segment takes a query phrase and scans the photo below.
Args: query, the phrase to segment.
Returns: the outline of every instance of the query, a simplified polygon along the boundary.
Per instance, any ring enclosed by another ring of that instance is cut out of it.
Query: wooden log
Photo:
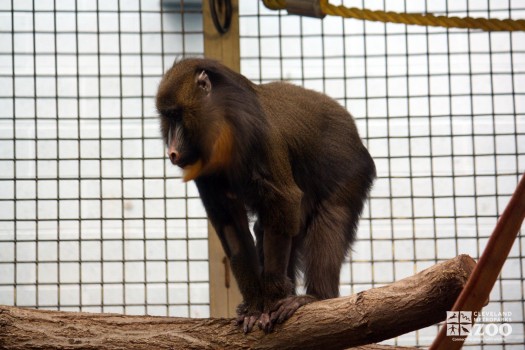
[[[0,349],[97,349],[101,350],[134,349],[341,349],[379,342],[399,335],[431,325],[443,320],[466,282],[475,264],[470,256],[462,255],[455,258],[433,266],[415,275],[382,287],[372,289],[350,296],[316,302],[300,308],[294,316],[269,335],[257,330],[245,335],[232,323],[232,319],[217,318],[201,319],[103,314],[38,310],[7,306],[0,306]],[[372,345],[357,349],[384,349],[386,346]]]

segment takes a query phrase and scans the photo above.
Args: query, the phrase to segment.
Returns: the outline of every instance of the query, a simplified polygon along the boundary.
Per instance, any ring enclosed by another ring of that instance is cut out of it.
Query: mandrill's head
[[[156,107],[160,116],[162,136],[167,146],[169,158],[173,164],[183,168],[183,181],[190,181],[200,176],[227,168],[231,161],[234,141],[233,137],[232,126],[227,117],[228,109],[225,104],[225,95],[231,87],[230,79],[239,75],[214,61],[203,59],[187,59],[177,62],[166,72],[160,83],[156,99]]]

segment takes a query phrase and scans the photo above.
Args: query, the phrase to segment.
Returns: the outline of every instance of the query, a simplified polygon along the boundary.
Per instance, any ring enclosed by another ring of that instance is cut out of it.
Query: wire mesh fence
[[[0,6],[0,304],[54,309],[202,317],[209,317],[209,286],[207,244],[207,222],[195,186],[178,181],[179,172],[166,162],[153,101],[159,79],[176,57],[203,55],[202,13],[199,4],[150,1],[1,1]],[[284,11],[270,11],[256,1],[240,3],[241,72],[256,82],[284,80],[327,93],[350,110],[376,163],[379,175],[360,224],[358,240],[341,273],[341,294],[346,295],[406,277],[429,266],[462,253],[478,258],[525,165],[525,35],[521,33],[496,33],[375,23],[326,17],[323,21],[286,15]],[[524,341],[524,240],[519,236],[494,289],[486,312],[511,312],[512,336],[483,338],[482,349],[521,349]],[[472,1],[453,3],[344,1],[345,5],[404,12],[428,12],[482,17],[525,18],[525,7],[509,2]],[[436,335],[436,326],[395,339],[396,344],[428,345]]]
[[[521,33],[494,33],[357,21],[328,16],[323,20],[287,15],[285,11],[271,11],[259,3],[241,3],[241,56],[242,72],[255,81],[285,80],[326,93],[347,107],[354,117],[376,163],[378,176],[360,224],[357,241],[341,275],[341,294],[350,294],[400,279],[441,261],[463,254],[479,257],[525,166],[525,115],[525,35]],[[485,337],[483,348],[521,349],[524,341],[524,241],[519,237],[491,295],[491,303],[483,310],[492,313],[509,312],[512,337]],[[394,1],[344,1],[344,5],[377,10],[420,13],[427,12],[457,16],[508,18],[523,18],[525,8],[508,3],[493,3],[478,1],[437,3]],[[438,328],[434,326],[399,338],[393,342],[403,345],[430,345]],[[480,344],[479,337],[470,343]]]
[[[160,140],[154,101],[158,81],[177,56],[203,54],[202,16],[200,8],[157,2],[73,2],[3,1],[0,5],[0,102],[1,106],[0,147],[0,303],[66,310],[101,311],[196,316],[208,316],[207,223],[194,188],[173,179],[180,175],[173,167],[166,166],[163,146]]]

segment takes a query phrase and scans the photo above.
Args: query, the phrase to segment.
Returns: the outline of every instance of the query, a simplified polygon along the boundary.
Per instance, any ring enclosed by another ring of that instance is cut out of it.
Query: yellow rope
[[[487,31],[525,31],[525,20],[521,20],[503,19],[505,20],[467,17],[461,18],[457,17],[435,16],[431,14],[417,14],[376,11],[366,9],[352,8],[348,8],[344,6],[337,6],[330,4],[328,0],[320,0],[320,5],[321,9],[324,14],[364,20],[395,23],[399,23],[412,25],[433,26],[449,28],[460,28],[479,29]],[[286,0],[263,0],[264,5],[270,9],[277,10],[286,8]]]
[[[284,0],[263,0],[264,5],[268,8],[272,10],[278,10],[285,9],[286,7],[286,1]]]

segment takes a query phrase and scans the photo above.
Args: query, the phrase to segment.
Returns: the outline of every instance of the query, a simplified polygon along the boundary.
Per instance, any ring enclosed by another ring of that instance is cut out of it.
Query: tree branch
[[[300,308],[293,317],[268,335],[258,330],[245,335],[233,324],[231,319],[201,319],[65,312],[28,309],[9,306],[0,306],[0,349],[93,349],[104,350],[129,349],[340,349],[378,342],[443,321],[463,287],[475,264],[470,256],[462,255],[455,258],[433,266],[415,275],[385,286],[372,289],[350,296],[316,302]],[[362,350],[383,349],[382,345],[372,345],[357,348]]]

